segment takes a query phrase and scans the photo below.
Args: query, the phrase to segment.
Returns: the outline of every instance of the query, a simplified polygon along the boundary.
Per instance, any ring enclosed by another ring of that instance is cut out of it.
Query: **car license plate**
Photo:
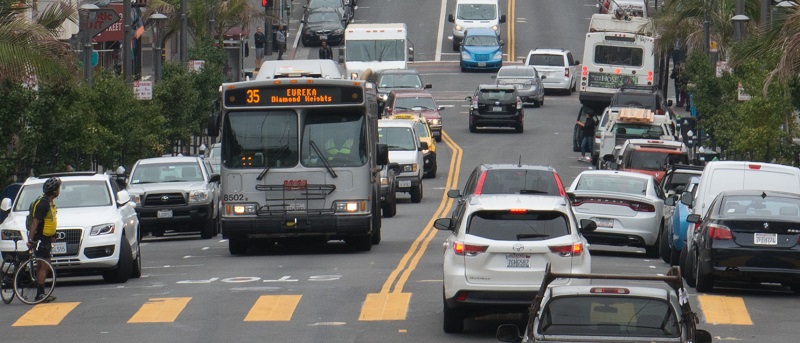
[[[294,203],[292,204],[287,204],[286,209],[287,211],[296,212],[301,211],[305,211],[305,204],[301,203]]]
[[[498,106],[493,106],[492,109],[492,111],[496,112],[500,112],[503,111],[503,108]]]
[[[598,227],[603,227],[612,228],[614,223],[614,219],[602,218],[592,218],[592,220],[596,223]]]
[[[55,242],[53,243],[52,244],[52,254],[66,254],[67,252],[67,243],[65,242]]]
[[[754,236],[754,244],[757,245],[777,245],[777,234],[775,233],[755,233]]]
[[[171,210],[159,210],[157,213],[157,218],[172,218],[173,216],[173,211]]]
[[[478,66],[480,67],[484,67],[486,66],[486,62],[478,62]]]
[[[522,254],[509,254],[506,256],[507,264],[507,268],[530,268],[530,255]]]
[[[411,180],[402,180],[398,182],[398,186],[402,188],[412,187],[411,186]]]

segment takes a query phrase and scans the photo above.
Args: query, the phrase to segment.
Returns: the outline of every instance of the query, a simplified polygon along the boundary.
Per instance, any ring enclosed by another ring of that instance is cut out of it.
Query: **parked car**
[[[504,43],[493,29],[483,28],[472,28],[465,31],[464,39],[460,47],[460,65],[462,73],[468,70],[498,70],[502,67],[503,61],[503,53],[502,48]]]
[[[22,187],[23,183],[15,182],[17,183],[12,183],[6,186],[3,190],[1,196],[0,194],[0,199],[4,199],[7,198],[11,199],[15,199],[21,187]],[[3,210],[0,213],[0,225],[8,217],[9,211]]]
[[[546,273],[537,295],[533,300],[523,335],[520,335],[519,328],[513,324],[503,324],[498,329],[496,335],[499,341],[516,343],[545,342],[651,342],[704,343],[713,342],[710,332],[697,329],[696,325],[699,321],[699,315],[693,311],[688,301],[680,274],[676,268],[672,268],[664,275],[623,275]],[[559,278],[588,280],[591,285],[563,285],[555,284]],[[636,284],[629,284],[634,279]]]
[[[428,148],[426,143],[420,141],[414,129],[414,121],[410,120],[400,119],[391,120],[387,119],[379,119],[378,126],[379,143],[387,145],[389,150],[389,161],[394,162],[399,164],[401,171],[396,177],[396,192],[401,192],[410,193],[412,203],[417,203],[421,202],[423,195],[423,150]]]
[[[580,227],[564,196],[507,194],[474,196],[460,208],[453,218],[439,218],[433,224],[437,229],[451,232],[444,243],[443,260],[443,330],[449,334],[463,331],[465,318],[496,313],[525,312],[536,293],[547,267],[563,273],[591,273],[591,258],[586,241],[580,233],[593,230],[595,224],[588,220],[580,220]],[[571,279],[561,280],[557,284],[569,284]]]
[[[580,61],[574,59],[571,51],[563,49],[531,49],[528,54],[525,61],[525,65],[535,67],[542,76],[543,84],[545,89],[553,89],[563,91],[568,95],[576,89],[577,83],[580,77],[579,70]]]
[[[652,175],[620,171],[590,170],[580,173],[568,189],[572,199],[572,206],[578,219],[591,219],[597,224],[597,230],[584,234],[590,243],[624,246],[645,247],[647,257],[659,257],[659,239],[663,230],[671,224],[671,218],[665,210],[665,196]]]
[[[27,178],[15,199],[4,198],[0,204],[1,210],[10,211],[8,218],[0,226],[2,237],[0,241],[0,252],[14,252],[14,238],[18,239],[17,249],[24,250],[28,239],[28,230],[26,222],[30,204],[42,195],[43,184],[49,177],[59,177],[62,181],[60,195],[56,200],[58,225],[53,241],[51,262],[59,276],[74,275],[100,274],[107,283],[124,283],[130,278],[140,278],[142,269],[139,222],[135,210],[136,204],[131,201],[128,191],[119,188],[112,176],[94,172],[71,172],[67,173],[48,174]]]
[[[694,243],[687,252],[687,265],[691,268],[688,272],[698,292],[712,292],[716,281],[780,283],[791,288],[795,293],[800,294],[800,229],[800,194],[759,190],[731,190],[719,193],[709,206],[703,217],[697,214],[689,215],[687,221],[700,224],[694,235]]]
[[[542,82],[546,77],[539,74],[535,68],[527,66],[505,66],[500,68],[495,76],[495,84],[500,85],[514,85],[517,89],[518,95],[523,102],[533,104],[534,107],[540,107],[543,103],[545,94]]]
[[[390,92],[394,90],[405,89],[410,89],[419,90],[432,88],[431,83],[423,83],[421,77],[417,71],[413,69],[385,69],[371,73],[366,79],[376,85],[378,96],[378,112],[383,113],[385,104]]]
[[[421,114],[405,113],[398,113],[385,119],[402,119],[415,121],[414,129],[421,142],[426,143],[428,149],[423,149],[423,169],[425,178],[435,178],[438,169],[437,156],[436,141],[433,137],[431,130],[426,119]]]
[[[348,24],[352,21],[354,14],[355,0],[350,1],[346,0],[308,0],[308,5],[303,5],[304,11],[304,15],[311,11],[318,9],[325,8],[332,8],[337,10],[346,21]]]
[[[470,103],[469,116],[469,128],[470,132],[477,132],[478,127],[492,126],[503,127],[513,127],[518,134],[524,132],[524,111],[521,100],[518,95],[515,87],[510,85],[494,85],[482,84],[478,86],[473,95],[464,99]]]
[[[605,161],[611,161],[619,164],[621,160],[622,145],[629,139],[647,139],[665,141],[675,140],[675,132],[673,128],[673,121],[664,115],[652,115],[651,120],[640,120],[627,115],[643,111],[637,108],[630,108],[608,107],[601,118],[601,122],[598,126],[599,130],[595,134],[595,144],[599,144],[594,151],[593,161],[597,161],[597,169],[605,169]],[[649,115],[653,112],[644,112]],[[607,119],[606,124],[601,124]]]
[[[661,188],[667,197],[665,204],[673,207],[672,221],[672,225],[667,227],[660,241],[661,245],[660,254],[664,261],[672,265],[677,265],[679,261],[679,257],[682,250],[686,244],[686,235],[689,224],[686,220],[689,210],[688,206],[679,201],[680,197],[683,192],[688,192],[693,193],[701,178],[703,167],[691,165],[676,165],[667,171],[665,176],[661,183]]]
[[[328,45],[337,45],[342,43],[344,39],[344,31],[347,25],[347,18],[343,17],[340,11],[334,8],[326,8],[321,8],[308,10],[301,21],[304,25],[301,34],[301,43],[306,46],[321,44],[322,37],[326,37]]]
[[[440,112],[444,110],[444,106],[437,106],[433,97],[427,90],[394,90],[389,93],[386,101],[382,117],[388,117],[395,114],[408,113],[418,114],[423,116],[427,122],[432,135],[438,143],[442,140],[441,135],[443,123],[442,117]]]
[[[199,231],[203,239],[209,239],[219,234],[219,174],[211,172],[208,166],[200,157],[163,157],[142,159],[136,162],[127,183],[127,188],[137,206],[136,210],[140,219],[143,233],[151,233],[157,237],[163,235],[166,230],[182,231],[186,232]]]

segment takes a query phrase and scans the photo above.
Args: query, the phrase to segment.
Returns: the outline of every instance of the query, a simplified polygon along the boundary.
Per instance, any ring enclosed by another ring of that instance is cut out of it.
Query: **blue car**
[[[661,256],[665,261],[671,265],[678,265],[679,255],[686,245],[688,226],[693,225],[686,220],[688,215],[692,213],[688,206],[682,203],[679,198],[682,194],[677,194],[672,198],[675,202],[675,206],[672,218],[672,225],[667,228],[666,236],[671,238],[667,240],[669,248],[668,251],[669,256]],[[700,177],[691,177],[684,190],[684,194],[691,197],[700,180]]]
[[[503,55],[502,48],[504,43],[499,38],[497,34],[493,29],[487,28],[474,28],[466,30],[465,36],[461,44],[460,63],[461,71],[474,70],[499,70],[502,66]]]

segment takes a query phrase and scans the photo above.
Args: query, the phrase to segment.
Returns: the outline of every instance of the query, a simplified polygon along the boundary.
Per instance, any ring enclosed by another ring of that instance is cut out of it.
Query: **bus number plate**
[[[773,233],[755,233],[754,236],[754,244],[757,245],[777,245],[777,234]]]
[[[55,242],[53,243],[52,244],[52,254],[66,254],[67,252],[67,243],[65,242]]]
[[[305,204],[301,203],[294,203],[292,204],[287,204],[286,207],[286,211],[289,212],[298,212],[305,211]]]

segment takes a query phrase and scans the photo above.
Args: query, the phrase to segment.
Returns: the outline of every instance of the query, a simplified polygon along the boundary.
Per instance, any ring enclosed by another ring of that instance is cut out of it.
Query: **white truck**
[[[352,24],[348,25],[345,32],[344,47],[339,49],[339,62],[344,64],[347,75],[352,79],[362,78],[367,70],[376,71],[387,69],[405,69],[408,62],[414,60],[413,44],[407,39],[408,31],[405,23],[390,23],[388,24]]]

